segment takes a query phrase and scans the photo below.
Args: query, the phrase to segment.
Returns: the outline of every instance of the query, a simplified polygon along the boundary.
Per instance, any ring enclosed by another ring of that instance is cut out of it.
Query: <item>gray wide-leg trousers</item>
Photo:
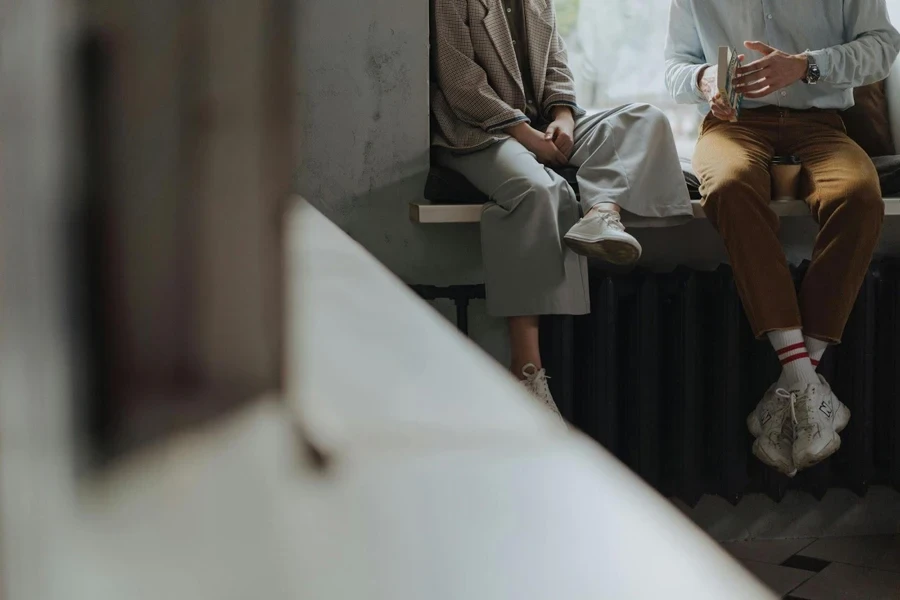
[[[581,198],[580,207],[570,186],[561,176],[538,162],[526,148],[511,138],[475,153],[457,154],[442,148],[435,157],[440,165],[459,172],[492,200],[484,209],[481,224],[482,249],[489,314],[500,317],[558,314],[578,315],[590,312],[587,260],[568,249],[561,239],[586,211],[599,202],[614,202],[620,206],[626,226],[650,227],[680,224],[692,218],[691,204],[668,120],[660,110],[645,104],[634,104],[579,118],[576,122],[575,147],[570,163],[578,168],[577,177]]]

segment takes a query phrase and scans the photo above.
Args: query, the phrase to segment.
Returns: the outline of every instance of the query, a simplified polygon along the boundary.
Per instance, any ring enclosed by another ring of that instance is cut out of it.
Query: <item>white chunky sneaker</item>
[[[820,384],[810,384],[801,392],[791,392],[790,406],[794,428],[793,458],[796,468],[801,469],[809,468],[833,455],[842,446],[839,431],[846,427],[850,419],[850,410],[836,398],[825,380],[820,377]]]
[[[752,449],[754,455],[763,463],[790,477],[795,477],[797,470],[794,464],[792,451],[793,437],[793,425],[790,415],[790,393],[773,385],[765,394],[756,408],[747,418],[747,427],[755,439]]]
[[[848,426],[851,415],[850,410],[844,404],[840,402],[828,383],[822,375],[819,375],[820,384],[831,390],[834,401],[838,409],[835,415],[834,425],[836,433],[840,433]]]
[[[522,370],[522,374],[525,378],[522,383],[535,399],[539,401],[548,411],[552,413],[563,427],[567,427],[550,392],[547,382],[548,378],[544,369],[538,370],[534,364],[528,364]]]
[[[626,232],[621,220],[619,213],[608,211],[594,211],[578,221],[564,237],[565,243],[576,253],[587,257],[600,259],[608,263],[621,266],[631,265],[637,262],[642,252],[641,246],[635,238]]]

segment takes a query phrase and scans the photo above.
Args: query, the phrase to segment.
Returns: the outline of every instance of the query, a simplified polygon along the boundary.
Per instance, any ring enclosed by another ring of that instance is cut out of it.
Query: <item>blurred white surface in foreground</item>
[[[561,434],[507,375],[325,218],[303,203],[292,212],[289,261],[292,309],[289,406],[267,398],[226,419],[147,451],[94,481],[80,481],[71,509],[55,517],[58,528],[28,599],[103,600],[235,600],[287,598],[376,600],[681,599],[771,599],[768,591],[668,503],[597,446],[580,436]],[[330,470],[312,470],[299,450],[293,420],[295,416],[333,459]]]

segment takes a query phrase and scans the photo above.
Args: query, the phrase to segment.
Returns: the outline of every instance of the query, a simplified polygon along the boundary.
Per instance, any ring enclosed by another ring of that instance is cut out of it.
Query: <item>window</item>
[[[667,31],[670,0],[644,0],[640,2],[610,2],[606,0],[555,0],[559,30],[569,49],[570,64],[575,74],[579,103],[588,109],[607,108],[631,102],[645,102],[655,105],[666,113],[672,125],[679,152],[683,157],[692,155],[701,119],[695,106],[676,105],[665,88],[664,51]],[[900,22],[900,0],[886,0],[895,23]]]

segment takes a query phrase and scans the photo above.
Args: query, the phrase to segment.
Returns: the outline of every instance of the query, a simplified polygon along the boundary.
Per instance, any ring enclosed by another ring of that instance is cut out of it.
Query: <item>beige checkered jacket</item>
[[[523,111],[526,99],[522,80],[505,14],[502,0],[434,0],[431,110],[433,125],[432,144],[464,152],[479,150],[508,137],[503,130],[513,124],[528,120]],[[578,117],[585,112],[576,105],[573,75],[568,67],[566,47],[558,34],[552,0],[522,0],[525,4],[525,18],[529,57],[536,96],[542,116],[549,121],[551,108],[558,105],[569,105]]]

